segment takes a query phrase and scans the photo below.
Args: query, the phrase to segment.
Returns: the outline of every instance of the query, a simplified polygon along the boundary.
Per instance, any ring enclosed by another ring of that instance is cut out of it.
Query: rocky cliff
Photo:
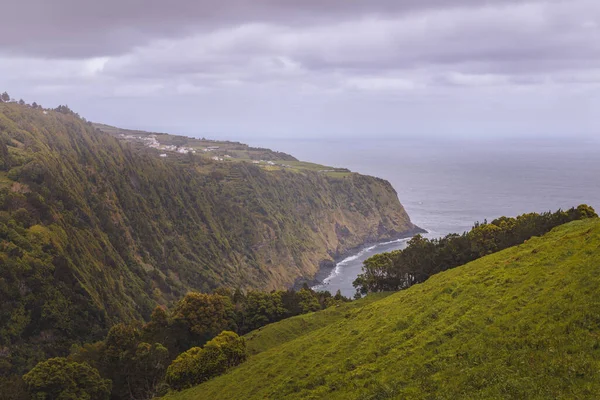
[[[0,104],[0,291],[0,347],[17,348],[22,342],[36,345],[20,349],[27,352],[66,347],[74,340],[88,340],[97,337],[116,321],[147,318],[156,304],[166,304],[191,290],[210,291],[220,286],[271,289],[289,287],[299,277],[312,278],[322,264],[365,242],[394,238],[415,229],[391,185],[385,181],[344,171],[321,170],[283,154],[236,144],[219,148],[220,154],[207,153],[206,143],[165,154],[160,145],[150,148],[98,129],[64,107],[54,110],[42,110],[16,104]],[[274,161],[256,161],[264,154]],[[177,140],[164,134],[163,140]]]

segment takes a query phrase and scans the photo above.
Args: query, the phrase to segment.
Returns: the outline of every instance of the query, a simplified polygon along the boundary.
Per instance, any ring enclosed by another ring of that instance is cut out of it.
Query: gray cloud
[[[468,126],[472,121],[496,121],[496,126],[530,127],[541,122],[545,111],[551,119],[586,121],[588,131],[594,128],[587,113],[600,103],[600,3],[596,0],[376,0],[372,1],[352,0],[235,0],[209,1],[110,0],[99,2],[68,0],[24,0],[3,5],[3,31],[19,33],[0,35],[0,89],[47,104],[69,103],[90,118],[120,125],[154,128],[174,126],[183,130],[198,126],[217,131],[285,131],[290,129],[367,130],[373,125],[390,134],[400,125],[431,131],[453,124]],[[506,119],[512,116],[517,119],[512,126]]]
[[[248,23],[263,23],[296,27],[352,20],[362,16],[388,17],[429,10],[490,6],[497,5],[503,7],[510,3],[521,4],[532,0],[373,0],[305,0],[301,1],[269,0],[221,0],[217,2],[204,0],[106,0],[102,1],[86,0],[22,0],[3,3],[3,30],[14,34],[0,36],[0,49],[13,53],[67,58],[90,57],[122,54],[136,46],[144,45],[157,38],[185,36],[191,32],[206,31]]]
[[[252,82],[313,79],[320,75],[334,74],[338,78],[343,77],[399,75],[404,79],[428,80],[432,83],[491,82],[490,75],[522,76],[505,82],[530,84],[534,79],[526,75],[561,74],[600,68],[600,3],[581,1],[576,3],[532,3],[508,7],[434,10],[416,15],[391,17],[366,17],[356,20],[304,27],[294,27],[264,24],[246,24],[233,28],[195,34],[182,39],[165,39],[137,48],[124,56],[114,57],[107,61],[103,68],[105,75],[123,79],[168,79],[174,76],[196,82],[241,81]],[[439,78],[450,73],[463,78]]]

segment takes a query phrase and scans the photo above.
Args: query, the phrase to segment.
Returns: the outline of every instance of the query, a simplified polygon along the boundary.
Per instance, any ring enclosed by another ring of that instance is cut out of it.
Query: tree
[[[576,219],[598,218],[598,215],[592,207],[588,205],[584,204],[580,205],[575,209],[573,210],[570,210],[571,218]]]
[[[223,374],[226,370],[243,362],[247,357],[245,340],[233,332],[225,331],[212,340],[206,343],[203,348],[195,347],[179,355],[171,364],[167,370],[166,379],[171,388],[178,390],[184,389],[201,383],[212,378]]]
[[[5,92],[1,94],[0,97],[3,102],[9,102],[11,99],[8,93],[6,92]]]
[[[214,294],[220,295],[226,297],[233,298],[233,295],[232,290],[226,287],[219,287],[213,291],[213,295]]]
[[[150,321],[143,327],[143,338],[146,342],[153,343],[161,343],[170,348],[173,341],[171,337],[169,316],[166,310],[161,306],[157,306],[152,313]]]
[[[111,328],[105,340],[106,354],[107,357],[112,360],[120,359],[123,352],[131,351],[135,351],[139,342],[140,342],[141,333],[138,328],[132,325],[121,324],[116,325]]]
[[[229,331],[223,331],[223,332],[207,343],[207,345],[215,345],[221,348],[227,359],[227,367],[230,368],[238,365],[245,361],[247,357],[247,352],[245,340],[243,337],[238,336],[235,332]]]
[[[38,104],[35,102],[32,103],[32,108],[37,109],[38,108]]]
[[[172,363],[167,370],[166,377],[166,381],[173,389],[180,390],[199,384],[215,376],[219,375],[227,369],[227,360],[225,355],[219,346],[207,344],[204,348],[195,347],[179,355]]]
[[[21,105],[25,105],[25,101],[22,99],[20,99],[18,103]]]
[[[113,384],[113,390],[112,394],[114,399],[125,399],[129,398],[128,375],[134,367],[132,360],[135,356],[136,351],[141,339],[141,331],[134,326],[123,324],[117,324],[111,328],[105,340],[101,362],[101,368],[99,368],[104,376],[110,378]]]
[[[138,346],[128,363],[129,367],[125,376],[129,393],[129,398],[136,399],[151,399],[160,394],[160,387],[164,377],[166,369],[169,363],[169,354],[167,349],[159,343],[152,345],[142,342]]]
[[[341,290],[339,288],[336,292],[335,297],[334,295],[334,300],[338,301],[342,301],[344,300],[344,296],[341,294]]]
[[[283,305],[281,292],[268,293],[255,291],[252,291],[247,294],[246,303],[246,324],[245,331],[252,330],[270,323],[278,321],[284,318],[288,312]]]
[[[300,300],[299,301],[300,308],[302,313],[306,313],[313,312],[321,310],[321,306],[318,300],[314,295],[314,291],[310,290],[304,289],[304,288],[297,292],[297,295]]]
[[[108,400],[111,389],[111,382],[102,378],[97,370],[84,363],[78,363],[69,361],[65,358],[55,358],[39,363],[32,370],[23,376],[29,392],[35,400]]]
[[[501,217],[490,222],[475,223],[471,231],[461,234],[450,234],[443,238],[430,240],[419,235],[412,238],[405,249],[376,255],[363,262],[363,271],[353,283],[357,290],[357,297],[370,292],[401,290],[426,280],[431,276],[439,272],[465,264],[476,259],[522,243],[534,236],[543,235],[557,226],[571,221],[598,217],[594,209],[586,204],[564,211],[523,214],[515,218]]]
[[[178,330],[179,349],[184,349],[189,348],[195,345],[200,345],[211,339],[219,333],[235,324],[234,317],[234,308],[230,298],[224,296],[199,293],[192,292],[186,295],[177,305],[173,311],[172,318],[175,325],[173,330]]]

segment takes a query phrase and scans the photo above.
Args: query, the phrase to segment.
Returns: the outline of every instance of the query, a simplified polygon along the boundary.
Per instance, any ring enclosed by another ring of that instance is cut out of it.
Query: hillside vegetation
[[[594,218],[562,225],[542,237],[535,237],[522,244],[479,259],[467,264],[432,276],[425,282],[368,304],[353,303],[339,307],[343,314],[326,319],[335,309],[293,318],[263,328],[247,335],[248,345],[255,353],[243,364],[224,375],[185,391],[168,395],[164,400],[237,399],[532,399],[594,399],[600,390],[600,220]]]
[[[442,238],[430,239],[417,235],[410,239],[405,249],[375,255],[364,262],[362,272],[353,283],[359,293],[365,294],[370,292],[389,291],[397,291],[425,281],[432,275],[467,263],[482,257],[522,243],[534,236],[541,236],[558,226],[572,221],[598,217],[594,209],[587,205],[583,204],[564,211],[522,214],[516,217],[501,217],[490,222],[476,223],[471,230],[462,234],[449,234]]]
[[[42,359],[66,354],[72,343],[101,339],[115,322],[148,319],[156,304],[166,305],[192,290],[207,292],[221,286],[270,290],[291,286],[298,277],[313,277],[321,263],[327,263],[364,242],[397,237],[416,229],[398,200],[396,193],[387,181],[351,173],[338,178],[308,170],[267,169],[248,162],[217,162],[190,153],[183,157],[160,158],[156,152],[120,140],[97,129],[64,106],[51,110],[4,102],[0,106],[0,298],[0,375],[26,372]],[[272,151],[271,157],[288,157]]]

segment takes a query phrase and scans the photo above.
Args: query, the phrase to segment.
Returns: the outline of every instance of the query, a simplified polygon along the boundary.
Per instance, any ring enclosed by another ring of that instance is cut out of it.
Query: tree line
[[[351,301],[338,293],[334,297],[328,292],[315,292],[306,286],[298,291],[292,290],[267,292],[218,289],[213,294],[189,293],[170,310],[158,306],[153,312],[150,321],[144,324],[117,324],[110,329],[103,341],[73,346],[68,357],[56,357],[40,362],[12,387],[20,387],[22,392],[19,399],[35,398],[46,399],[134,400],[151,399],[170,390],[180,390],[192,386],[219,375],[244,361],[247,356],[245,340],[241,335],[263,326],[292,316],[320,310],[335,304]]]
[[[376,255],[366,260],[363,265],[362,272],[353,283],[357,291],[357,297],[371,292],[396,291],[408,288],[413,285],[423,282],[433,275],[443,271],[463,265],[476,259],[522,243],[534,236],[543,235],[558,226],[576,220],[598,217],[593,208],[586,204],[564,211],[524,214],[515,218],[503,217],[496,219],[491,222],[476,223],[470,231],[462,234],[450,234],[440,239],[428,239],[418,235],[412,238],[405,249]]]
[[[6,91],[0,94],[0,103],[17,103],[20,105],[30,107],[30,108],[44,110],[44,107],[36,102],[35,101],[29,104],[22,99],[18,100],[12,98]],[[84,118],[80,117],[80,115],[71,110],[67,105],[60,105],[53,109],[46,109],[66,114],[72,115],[87,122]]]

